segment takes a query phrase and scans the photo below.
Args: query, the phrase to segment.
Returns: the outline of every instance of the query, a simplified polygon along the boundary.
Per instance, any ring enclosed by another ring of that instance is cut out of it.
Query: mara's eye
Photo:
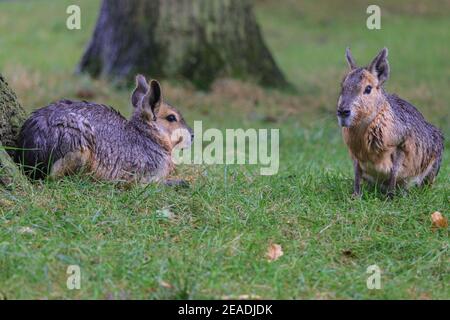
[[[176,116],[172,114],[170,116],[169,114],[166,118],[167,121],[172,122],[176,122],[177,120]]]
[[[364,94],[370,94],[372,89],[372,86],[368,85],[368,87],[367,85],[364,91]]]

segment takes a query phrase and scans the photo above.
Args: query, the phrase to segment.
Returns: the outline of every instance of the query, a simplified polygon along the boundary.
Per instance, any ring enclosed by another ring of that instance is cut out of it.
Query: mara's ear
[[[136,87],[133,92],[131,96],[131,101],[133,106],[136,108],[141,105],[143,98],[148,92],[150,88],[144,76],[139,74],[136,77]]]
[[[148,112],[149,110],[154,121],[155,120],[159,110],[162,100],[162,96],[161,87],[158,81],[154,80],[150,80],[150,88],[144,98],[144,110]]]
[[[374,59],[366,69],[379,79],[379,85],[381,85],[389,78],[390,70],[389,64],[387,58],[388,54],[388,50],[387,48],[383,48]]]
[[[346,50],[346,54],[345,54],[347,62],[349,66],[352,70],[357,68],[356,62],[353,57],[349,47],[347,47]]]

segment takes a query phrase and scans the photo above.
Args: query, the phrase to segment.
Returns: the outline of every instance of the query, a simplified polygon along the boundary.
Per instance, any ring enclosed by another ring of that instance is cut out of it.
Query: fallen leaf
[[[173,287],[171,284],[165,281],[162,280],[158,283],[163,287],[168,289],[172,289]]]
[[[278,121],[279,120],[275,117],[270,115],[268,115],[264,117],[263,120],[264,122],[273,123],[277,123]]]
[[[171,220],[175,218],[175,214],[167,208],[163,208],[165,209],[157,210],[156,213],[159,218],[171,219],[169,220]]]
[[[271,244],[270,246],[269,244],[268,250],[266,254],[266,258],[267,257],[269,262],[275,261],[283,255],[282,247],[280,245],[276,244]]]
[[[244,294],[242,295],[237,296],[235,295],[225,295],[220,298],[223,300],[259,300],[263,299],[260,297],[262,296],[250,294]]]
[[[240,300],[257,300],[261,299],[261,297],[257,295],[249,294],[251,295],[247,294],[243,294],[245,295],[239,295],[238,298]]]
[[[91,99],[95,97],[95,92],[89,89],[85,88],[81,88],[76,92],[76,96],[81,99]]]
[[[18,229],[18,233],[25,234],[34,234],[36,233],[35,230],[30,227],[26,226],[28,227],[22,227]]]
[[[436,211],[431,216],[432,223],[434,227],[439,228],[447,228],[448,226],[448,219],[441,214],[440,212]]]
[[[14,202],[10,200],[2,198],[1,200],[0,198],[0,206],[2,207],[6,207],[4,208],[10,207],[14,205]]]
[[[342,251],[342,254],[347,257],[352,258],[356,257],[355,256],[355,255],[351,249],[346,249]]]

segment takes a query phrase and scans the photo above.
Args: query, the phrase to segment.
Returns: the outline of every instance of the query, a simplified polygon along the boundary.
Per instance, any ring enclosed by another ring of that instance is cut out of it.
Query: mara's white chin
[[[338,117],[338,122],[341,127],[349,127],[351,123],[351,119],[349,118],[344,118],[344,119],[340,117]]]

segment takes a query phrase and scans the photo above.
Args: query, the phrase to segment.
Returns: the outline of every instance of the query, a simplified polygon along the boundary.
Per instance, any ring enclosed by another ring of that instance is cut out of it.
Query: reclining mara
[[[131,98],[134,111],[130,120],[126,119],[113,109],[107,106],[93,103],[62,100],[35,111],[24,124],[19,135],[18,147],[23,149],[16,152],[16,161],[23,164],[26,171],[36,178],[41,178],[49,174],[53,177],[59,177],[83,171],[92,174],[96,179],[115,181],[135,181],[141,183],[164,181],[173,167],[172,154],[173,147],[188,147],[192,140],[192,131],[186,124],[180,113],[173,107],[163,101],[159,83],[153,79],[149,85],[143,76],[139,75],[136,78],[136,86]]]

